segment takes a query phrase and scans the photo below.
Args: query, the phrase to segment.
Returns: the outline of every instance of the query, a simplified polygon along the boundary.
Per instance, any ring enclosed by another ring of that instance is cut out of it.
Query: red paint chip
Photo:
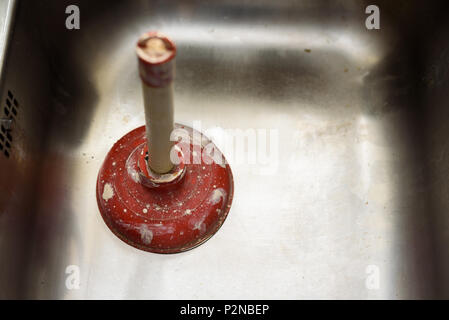
[[[135,160],[129,155],[134,154],[144,155],[146,143],[145,126],[133,130],[117,141],[109,152],[99,172],[97,180],[97,201],[100,212],[105,222],[114,234],[126,243],[142,250],[159,253],[176,253],[191,249],[203,243],[216,233],[225,220],[231,206],[233,195],[233,179],[231,170],[221,153],[210,140],[203,136],[201,145],[194,146],[192,142],[195,135],[199,137],[200,133],[186,126],[176,125],[175,127],[189,133],[190,142],[182,140],[176,144],[183,150],[185,170],[183,177],[179,181],[163,188],[150,188],[140,183],[139,170],[139,159]],[[223,163],[212,160],[211,155],[216,159],[222,159]],[[207,154],[213,146],[215,153]]]

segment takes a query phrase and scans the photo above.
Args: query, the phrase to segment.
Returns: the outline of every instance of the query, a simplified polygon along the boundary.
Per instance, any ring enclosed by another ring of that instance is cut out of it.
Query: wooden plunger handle
[[[156,32],[147,32],[139,38],[136,48],[138,59],[139,72],[142,83],[146,125],[146,134],[148,143],[149,159],[148,161],[150,169],[157,173],[167,173],[173,168],[173,164],[170,159],[170,153],[173,143],[170,139],[170,135],[173,129],[174,123],[173,88],[173,81],[175,70],[175,64],[176,48],[172,41],[160,33]]]

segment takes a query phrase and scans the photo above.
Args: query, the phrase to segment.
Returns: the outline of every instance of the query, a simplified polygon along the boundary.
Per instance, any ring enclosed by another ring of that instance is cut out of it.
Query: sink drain
[[[18,116],[19,103],[12,92],[8,89],[7,94],[3,108],[3,115],[0,119],[0,151],[8,158],[10,157],[13,140],[12,131],[12,123],[14,119]]]

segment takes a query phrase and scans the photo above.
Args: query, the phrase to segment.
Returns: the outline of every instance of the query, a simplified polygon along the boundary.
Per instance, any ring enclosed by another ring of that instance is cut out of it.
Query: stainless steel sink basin
[[[1,133],[0,172],[0,298],[53,298],[258,299],[345,298],[356,299],[449,298],[449,215],[449,107],[449,25],[446,18],[447,6],[444,1],[408,1],[377,1],[381,19],[380,30],[367,30],[365,25],[367,1],[144,1],[78,1],[81,19],[80,30],[66,30],[66,8],[72,1],[7,1],[2,4],[5,28],[1,57],[0,118],[13,119],[11,129]],[[95,197],[95,181],[102,162],[111,145],[127,132],[145,123],[134,46],[141,32],[157,29],[172,37],[178,46],[175,93],[176,121],[192,126],[197,120],[220,146],[220,133],[233,139],[233,133],[273,133],[269,141],[271,161],[249,161],[250,146],[237,150],[223,150],[228,159],[233,151],[245,161],[231,161],[235,182],[234,202],[225,224],[213,238],[195,250],[173,255],[150,254],[130,247],[114,236],[101,219]]]

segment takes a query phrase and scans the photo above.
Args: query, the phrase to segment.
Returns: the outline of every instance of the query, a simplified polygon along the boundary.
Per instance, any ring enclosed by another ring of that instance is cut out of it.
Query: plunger
[[[233,178],[230,166],[220,151],[210,139],[190,127],[174,123],[173,88],[176,48],[173,42],[159,32],[147,32],[139,38],[136,48],[139,70],[143,92],[146,125],[132,130],[116,142],[108,153],[98,174],[96,195],[99,210],[106,224],[115,235],[128,244],[142,250],[159,253],[176,253],[191,249],[203,243],[216,233],[226,219],[233,197]]]

